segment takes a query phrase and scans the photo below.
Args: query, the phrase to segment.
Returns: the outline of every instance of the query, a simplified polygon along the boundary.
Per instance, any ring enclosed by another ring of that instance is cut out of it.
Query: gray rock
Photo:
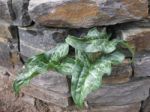
[[[10,25],[7,23],[3,21],[0,21],[0,40],[1,38],[0,42],[4,42],[9,41],[7,40],[12,38],[12,36],[10,30]]]
[[[146,0],[131,0],[103,0],[75,0],[77,1],[71,0],[31,0],[29,6],[29,13],[32,19],[37,23],[39,23],[46,26],[61,27],[75,27],[73,28],[86,27],[84,28],[95,26],[109,25],[119,23],[131,21],[135,20],[139,20],[147,16],[148,16],[148,1]]]
[[[91,108],[91,112],[139,112],[140,111],[141,103],[133,103],[135,104],[131,104],[119,106],[99,106],[92,109]]]
[[[9,11],[8,5],[7,2],[9,3],[8,0],[0,0],[0,20],[2,20],[6,22],[11,23],[12,20],[11,15]]]
[[[65,38],[67,35],[67,31],[63,29],[44,28],[30,27],[26,28],[19,28],[20,45],[20,50],[22,55],[28,57],[32,56],[39,53],[49,50],[57,45],[58,43],[63,42],[64,42]]]
[[[7,44],[8,43],[4,43],[0,42],[0,66],[2,66],[6,68],[10,68],[9,69],[13,67],[11,61],[10,53],[10,49]],[[0,37],[0,39],[1,39],[1,38]]]
[[[129,60],[125,60],[123,64],[116,66],[113,67],[111,75],[109,76],[104,77],[102,81],[103,84],[115,84],[124,83],[130,81],[130,79],[132,76],[132,71],[131,62],[130,64]]]
[[[87,100],[90,105],[94,105],[109,106],[117,106],[129,104],[143,101],[144,100],[149,96],[150,83],[150,79],[148,78],[146,79],[137,80],[130,82],[118,85],[104,85],[98,90],[90,94],[87,98]]]
[[[47,103],[51,103],[61,107],[65,107],[69,106],[70,102],[70,96],[69,91],[68,82],[66,77],[61,75],[61,74],[51,71],[48,72],[48,73],[41,75],[40,75],[32,80],[28,86],[22,88],[22,91],[25,95],[30,96],[39,100],[43,101]],[[14,80],[16,76],[11,76],[11,80]]]
[[[68,93],[69,91],[68,85],[66,77],[65,77],[58,73],[57,72],[49,71],[48,73],[41,75],[33,79],[31,83],[33,85],[38,86],[38,88],[44,89],[46,91],[51,91],[59,93]]]
[[[44,89],[42,89],[40,88],[39,90],[38,86],[35,86],[31,85],[25,88],[23,88],[22,92],[25,93],[25,94],[33,97],[48,103],[51,103],[57,105],[61,107],[67,107],[69,104],[69,95],[64,93],[65,94],[55,92],[53,91],[48,91]]]
[[[66,108],[62,108],[55,105],[49,104],[45,104],[42,102],[43,103],[38,103],[37,108],[38,106],[38,110],[42,110],[40,111],[44,110],[49,107],[49,111],[47,112],[51,111],[49,112],[139,112],[140,110],[141,104],[140,102],[138,103],[131,104],[119,106],[95,106],[88,108],[78,108],[74,106],[70,106]]]
[[[28,11],[29,0],[0,0],[0,20],[1,20],[10,24],[13,24],[19,26],[26,26],[31,25],[32,21],[29,16]]]
[[[142,110],[141,112],[149,112],[150,110],[150,97],[148,97],[143,103],[142,107],[141,111]]]
[[[141,25],[141,27],[138,25],[133,24],[131,25],[126,25],[119,27],[117,31],[116,30],[117,37],[127,41],[135,48],[136,52],[139,52],[145,50],[150,50],[150,43],[149,45],[150,41],[150,37],[149,39],[150,33],[150,28],[148,27],[142,27]]]
[[[31,25],[32,21],[30,18],[29,13],[28,15],[28,10],[29,0],[9,0],[9,6],[8,4],[11,14],[11,16],[13,20],[13,24],[17,26],[27,26]]]
[[[17,27],[13,26],[12,26],[9,24],[5,22],[0,21],[0,44],[1,42],[0,49],[0,54],[1,52],[0,57],[1,57],[0,61],[1,60],[0,62],[6,62],[1,64],[1,65],[5,65],[5,66],[7,65],[9,67],[17,63],[20,59],[19,60],[18,45],[18,37],[17,33],[18,35]]]
[[[134,77],[145,77],[150,76],[150,52],[140,52],[142,53],[138,53],[135,58],[134,67]]]

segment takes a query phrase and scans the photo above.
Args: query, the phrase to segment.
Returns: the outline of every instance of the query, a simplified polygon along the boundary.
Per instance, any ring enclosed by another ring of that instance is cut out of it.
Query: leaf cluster
[[[100,31],[100,32],[95,28],[94,28],[90,30],[89,31],[86,36],[80,38],[73,36],[69,35],[66,39],[66,42],[58,45],[54,48],[44,53],[39,54],[32,57],[27,61],[24,67],[17,77],[15,81],[14,82],[13,87],[17,94],[18,93],[19,93],[21,87],[24,85],[28,84],[32,79],[33,78],[40,74],[42,74],[50,70],[56,71],[71,78],[71,94],[75,104],[79,107],[83,107],[84,101],[87,95],[93,91],[94,91],[101,87],[102,83],[102,79],[104,75],[110,75],[112,70],[112,65],[117,65],[122,63],[125,58],[125,55],[118,50],[119,47],[128,48],[131,53],[134,54],[133,50],[132,49],[127,42],[117,39],[110,40],[110,35],[107,34],[105,30]],[[69,56],[69,46],[72,46],[75,50],[75,55],[73,58]]]

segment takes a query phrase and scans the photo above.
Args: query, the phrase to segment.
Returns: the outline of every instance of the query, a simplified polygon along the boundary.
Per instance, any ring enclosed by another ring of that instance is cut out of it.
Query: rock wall
[[[112,33],[112,38],[120,38],[127,41],[133,45],[136,49],[135,62],[130,65],[131,55],[125,50],[127,56],[126,59],[122,65],[113,67],[112,75],[103,79],[103,87],[87,96],[86,103],[87,101],[86,108],[80,110],[75,108],[70,95],[69,82],[67,78],[62,76],[55,72],[49,71],[47,74],[39,76],[32,80],[31,84],[27,87],[23,88],[22,95],[18,98],[28,103],[34,107],[36,112],[81,112],[79,111],[88,112],[150,112],[150,71],[150,28],[149,5],[149,0],[0,0],[0,92],[3,92],[6,87],[12,82],[17,72],[22,66],[28,57],[32,56],[50,49],[54,47],[59,43],[64,41],[67,35],[71,34],[80,36],[85,34],[90,27],[106,28],[108,32]],[[0,111],[7,112],[1,108],[1,103],[0,106]],[[31,112],[28,110],[22,110],[22,112]],[[1,99],[0,102],[4,102]]]

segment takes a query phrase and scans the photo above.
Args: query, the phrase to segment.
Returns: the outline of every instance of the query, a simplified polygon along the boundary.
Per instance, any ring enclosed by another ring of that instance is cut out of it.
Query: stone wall
[[[124,51],[127,56],[123,64],[115,67],[114,65],[112,75],[103,79],[103,87],[87,96],[86,102],[86,106],[82,111],[75,108],[70,95],[69,82],[67,78],[62,76],[55,72],[49,71],[47,74],[39,76],[32,80],[31,84],[27,87],[23,88],[22,92],[23,94],[19,98],[26,102],[34,106],[37,112],[76,112],[80,111],[87,112],[150,112],[150,46],[150,29],[149,4],[149,0],[0,0],[0,92],[3,92],[4,88],[9,84],[8,81],[12,82],[17,72],[22,66],[28,57],[32,56],[50,49],[56,46],[58,43],[63,42],[68,34],[76,35],[80,36],[85,34],[90,27],[97,27],[99,28],[106,27],[108,32],[112,33],[112,38],[120,38],[127,41],[133,45],[136,49],[135,61],[133,64],[129,63],[131,59],[131,55],[126,51]],[[29,110],[27,111],[23,110],[23,112],[29,112]]]

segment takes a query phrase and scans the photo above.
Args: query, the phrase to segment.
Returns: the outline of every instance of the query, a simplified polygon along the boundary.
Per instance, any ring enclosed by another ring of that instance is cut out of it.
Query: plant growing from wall
[[[110,35],[107,34],[105,30],[103,30],[100,32],[95,28],[94,28],[90,30],[89,31],[85,37],[79,38],[74,36],[70,36],[70,35],[66,38],[66,42],[58,45],[54,48],[44,53],[39,54],[30,58],[26,63],[24,67],[17,77],[15,81],[14,82],[13,87],[16,93],[19,93],[21,87],[24,85],[28,84],[31,80],[31,79],[35,77],[39,74],[43,74],[49,70],[57,71],[63,75],[68,75],[71,79],[71,94],[74,101],[77,106],[82,107],[83,107],[84,100],[89,93],[96,90],[101,87],[102,83],[102,79],[104,75],[110,75],[112,70],[112,65],[117,65],[122,63],[126,56],[117,49],[121,47],[126,48],[127,48],[131,51],[132,55],[134,53],[130,46],[129,47],[128,43],[122,40],[116,39],[110,40]],[[70,55],[69,57],[69,46],[72,46],[75,50],[75,56],[71,57]]]

